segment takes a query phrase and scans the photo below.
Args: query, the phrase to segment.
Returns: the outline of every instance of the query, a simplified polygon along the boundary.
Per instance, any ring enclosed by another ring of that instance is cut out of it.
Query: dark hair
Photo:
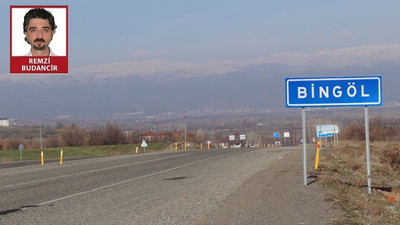
[[[57,27],[56,23],[55,25],[55,20],[53,15],[48,11],[42,8],[33,8],[26,13],[24,17],[23,29],[24,33],[27,32],[28,27],[30,20],[34,18],[46,19],[49,21],[50,27],[54,32]]]

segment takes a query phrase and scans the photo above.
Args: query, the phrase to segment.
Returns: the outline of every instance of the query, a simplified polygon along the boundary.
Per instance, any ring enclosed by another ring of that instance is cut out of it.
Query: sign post
[[[359,106],[365,106],[365,125],[366,141],[368,192],[371,193],[371,182],[369,130],[368,106],[382,106],[382,76],[354,76],[352,77],[320,77],[298,78],[286,78],[285,83],[285,91],[286,107],[302,107],[303,157],[304,183],[307,186],[306,155],[306,150],[305,107],[316,107]]]
[[[24,149],[24,144],[19,144],[18,148],[20,152],[20,161],[22,161],[22,153]]]
[[[303,152],[303,175],[304,185],[307,185],[307,160],[306,139],[306,110],[304,106],[302,109],[302,128]]]
[[[316,125],[316,136],[317,138],[321,138],[324,137],[326,141],[327,136],[328,137],[333,137],[333,144],[334,146],[338,146],[338,139],[337,135],[340,131],[339,127],[337,125],[331,124],[318,124],[320,125]]]
[[[367,180],[368,188],[368,192],[370,195],[372,191],[371,184],[371,176],[370,159],[370,155],[369,130],[369,121],[368,108],[366,105],[364,110],[365,116],[365,127],[366,145],[366,152],[367,170]]]
[[[147,144],[145,140],[142,140],[142,142],[141,146],[144,150],[145,153],[145,149],[147,146]]]

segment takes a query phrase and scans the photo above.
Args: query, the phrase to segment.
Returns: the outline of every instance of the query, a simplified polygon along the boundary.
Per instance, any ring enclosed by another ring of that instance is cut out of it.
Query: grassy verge
[[[120,145],[98,146],[89,146],[69,147],[51,148],[43,149],[45,159],[56,159],[60,157],[60,151],[62,148],[64,158],[82,157],[93,156],[105,156],[125,154],[136,153],[136,147],[138,147],[138,152],[143,154],[144,150],[137,143],[136,145]],[[4,150],[0,152],[0,162],[9,162],[20,161],[20,150]],[[33,160],[40,160],[40,149],[36,149],[32,150],[24,150],[22,153],[22,161]],[[146,152],[150,152],[161,151],[167,149],[168,143],[149,143],[146,148]]]
[[[325,149],[321,150],[320,167],[318,174],[318,179],[327,187],[329,194],[328,200],[334,201],[347,213],[346,217],[336,224],[399,224],[400,218],[400,145],[397,143],[375,143],[371,144],[371,162],[372,194],[368,194],[367,185],[365,143],[345,143],[341,142],[341,147],[332,149]]]

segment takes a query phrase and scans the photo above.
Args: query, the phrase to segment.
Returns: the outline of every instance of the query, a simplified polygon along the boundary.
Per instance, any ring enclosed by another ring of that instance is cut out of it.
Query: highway
[[[46,163],[43,167],[39,164],[0,169],[0,224],[148,224],[200,224],[204,218],[211,218],[214,212],[225,199],[234,194],[236,189],[251,178],[255,174],[266,169],[272,163],[278,160],[290,151],[300,151],[298,147],[280,148],[258,148],[176,151],[115,156],[68,161],[61,165],[56,162]]]

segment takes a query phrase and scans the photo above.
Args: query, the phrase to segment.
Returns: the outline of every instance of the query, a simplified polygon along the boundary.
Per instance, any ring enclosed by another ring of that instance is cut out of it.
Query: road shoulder
[[[266,169],[256,174],[250,179],[237,188],[235,192],[222,202],[218,209],[207,218],[200,224],[307,224],[331,224],[340,219],[345,214],[332,203],[334,202],[326,201],[327,195],[326,191],[317,181],[313,183],[314,178],[309,178],[310,184],[307,186],[303,185],[302,164],[302,151],[289,152],[279,159],[268,165]]]

